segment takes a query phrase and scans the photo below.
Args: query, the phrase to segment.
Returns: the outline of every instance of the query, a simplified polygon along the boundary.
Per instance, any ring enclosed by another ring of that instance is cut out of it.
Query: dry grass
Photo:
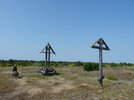
[[[60,73],[59,75],[49,76],[42,76],[39,74],[37,74],[37,71],[41,68],[37,67],[31,67],[18,67],[20,74],[24,77],[20,79],[16,79],[12,77],[10,72],[11,68],[10,67],[0,68],[0,100],[51,100],[134,100],[134,69],[133,67],[129,68],[104,68],[104,77],[105,75],[104,84],[104,89],[99,88],[99,85],[97,79],[99,75],[99,71],[90,72],[82,71],[84,70],[80,67],[56,67],[55,69]]]
[[[4,94],[10,92],[11,92],[16,88],[14,88],[16,84],[15,84],[13,80],[5,79],[2,77],[0,77],[0,94]]]

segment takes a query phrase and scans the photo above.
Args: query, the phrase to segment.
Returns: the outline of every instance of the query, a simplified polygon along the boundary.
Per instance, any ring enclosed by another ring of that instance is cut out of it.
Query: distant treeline
[[[13,66],[15,64],[18,66],[44,66],[45,65],[45,61],[40,61],[26,60],[18,60],[10,59],[8,60],[0,60],[0,67],[4,67]],[[51,61],[51,66],[72,66],[73,65],[78,66],[82,66],[83,64],[83,62],[68,62],[60,61],[54,62],[56,61]]]
[[[26,60],[16,60],[10,59],[8,60],[0,60],[0,67],[4,67],[13,66],[15,64],[18,66],[44,66],[45,65],[45,61],[40,61]],[[60,66],[58,67],[67,66],[82,66],[87,65],[87,63],[91,66],[91,65],[95,65],[93,64],[92,63],[92,62],[82,62],[78,61],[76,62],[72,62],[58,61],[54,62],[56,61],[51,61],[51,66]],[[128,63],[124,63],[126,62],[122,63],[104,63],[103,66],[106,67],[121,67],[130,66],[134,66],[134,64]],[[98,63],[95,64],[100,65]]]
[[[0,66],[6,67],[7,66],[13,66],[15,64],[18,66],[34,66],[38,65],[39,66],[43,66],[44,62],[43,61],[39,61],[25,60],[16,60],[10,59],[8,60],[0,60]]]

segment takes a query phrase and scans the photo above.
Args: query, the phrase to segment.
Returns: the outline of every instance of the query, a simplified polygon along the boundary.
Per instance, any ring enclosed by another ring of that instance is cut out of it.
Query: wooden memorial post
[[[102,50],[110,50],[106,43],[105,42],[102,38],[98,39],[91,47],[92,48],[99,49],[99,66],[100,76],[98,80],[100,84],[100,87],[103,87],[103,78],[104,80],[103,71],[103,65],[102,67],[103,63],[103,59],[102,56],[103,58],[102,54]],[[98,44],[98,46],[95,45]]]
[[[50,54],[52,53],[52,54],[55,54],[56,55],[56,54],[49,43],[45,46],[45,48],[43,48],[43,50],[40,52],[40,55],[41,53],[45,53],[45,67],[50,67]],[[44,50],[46,51],[44,52]],[[51,52],[52,51],[52,52]]]
[[[56,71],[52,68],[50,68],[50,55],[51,53],[56,55],[56,54],[49,43],[44,47],[46,48],[42,48],[44,49],[39,53],[42,54],[40,53],[45,53],[45,64],[44,68],[43,68],[37,73],[41,73],[42,75],[51,74],[56,74]]]

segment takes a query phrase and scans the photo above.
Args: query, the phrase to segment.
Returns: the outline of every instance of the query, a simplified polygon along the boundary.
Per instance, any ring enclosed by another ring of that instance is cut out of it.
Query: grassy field
[[[17,79],[12,77],[11,74],[11,67],[0,67],[0,100],[134,100],[134,67],[119,67],[111,68],[105,67],[104,70],[104,77],[105,75],[104,83],[104,87],[103,89],[99,88],[99,84],[97,80],[99,73],[98,71],[94,71],[90,72],[84,71],[82,67],[74,67],[76,66],[69,67],[63,66],[65,67],[54,67],[59,74],[60,75],[48,76],[43,76],[37,73],[37,71],[42,67],[37,67],[28,66],[24,67],[18,67],[18,71],[22,77]]]

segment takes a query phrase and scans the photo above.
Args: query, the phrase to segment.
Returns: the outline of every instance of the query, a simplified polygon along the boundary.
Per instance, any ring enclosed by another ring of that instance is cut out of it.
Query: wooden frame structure
[[[50,67],[50,54],[55,54],[56,55],[55,51],[53,49],[49,43],[44,47],[46,48],[42,48],[44,49],[39,53],[42,54],[40,53],[45,53],[45,67]]]
[[[100,84],[100,87],[103,87],[103,78],[104,80],[103,72],[103,68],[102,64],[103,66],[103,61],[102,50],[110,50],[110,49],[102,38],[98,39],[91,47],[92,48],[99,49],[99,66],[100,76],[98,80]],[[98,46],[95,45],[98,44]]]
[[[58,74],[54,69],[50,67],[50,54],[55,54],[56,55],[55,51],[53,49],[49,43],[45,46],[45,49],[44,47],[40,53],[41,55],[41,53],[45,53],[45,64],[43,68],[39,70],[41,71],[37,72],[40,73],[45,76],[46,75],[50,74],[53,75],[55,74],[56,76]]]

